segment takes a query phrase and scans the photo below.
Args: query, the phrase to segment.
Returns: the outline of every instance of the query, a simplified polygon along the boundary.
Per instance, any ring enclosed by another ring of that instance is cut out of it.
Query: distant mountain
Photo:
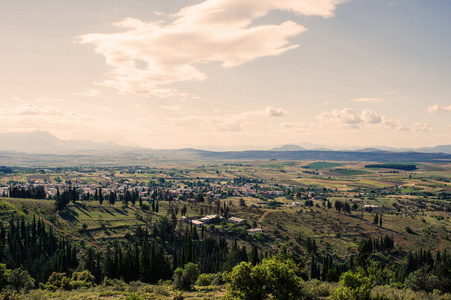
[[[112,142],[95,142],[83,140],[62,140],[44,131],[34,131],[29,133],[6,133],[0,134],[0,151],[24,152],[27,153],[71,153],[89,151],[99,151],[114,150],[112,151],[137,149],[118,145]]]
[[[283,146],[270,149],[269,151],[301,151],[306,149],[297,145],[289,144],[291,145],[283,145]]]
[[[239,151],[217,152],[210,151],[201,153],[200,152],[196,153],[198,158],[204,159],[237,160],[313,160],[336,161],[353,161],[406,162],[419,162],[442,161],[451,161],[451,154],[439,153],[402,152],[376,151],[329,151],[307,150],[301,151]]]
[[[432,152],[439,153],[439,152],[451,154],[451,145],[437,145],[439,146],[431,147],[427,147],[416,149],[417,151],[426,152]]]

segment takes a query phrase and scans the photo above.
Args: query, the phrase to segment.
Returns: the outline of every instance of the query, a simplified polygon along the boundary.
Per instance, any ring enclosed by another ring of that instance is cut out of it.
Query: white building
[[[248,234],[251,235],[255,235],[259,233],[263,233],[263,229],[261,228],[255,228],[247,230]]]

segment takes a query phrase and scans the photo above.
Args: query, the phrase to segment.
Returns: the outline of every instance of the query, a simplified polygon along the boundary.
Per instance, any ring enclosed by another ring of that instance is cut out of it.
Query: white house
[[[240,225],[244,224],[245,220],[240,218],[235,217],[231,217],[227,220],[235,224]]]
[[[251,235],[255,235],[259,233],[263,233],[263,229],[261,228],[255,228],[247,230],[248,234]]]

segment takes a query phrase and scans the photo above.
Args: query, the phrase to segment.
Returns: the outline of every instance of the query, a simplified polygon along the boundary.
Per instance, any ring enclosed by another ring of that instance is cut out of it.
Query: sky
[[[40,0],[1,0],[0,17],[0,132],[46,131],[62,139],[112,141],[122,145],[147,147],[159,149],[192,148],[215,150],[267,149],[286,144],[312,143],[333,147],[370,146],[417,147],[451,144],[451,0],[146,0]]]

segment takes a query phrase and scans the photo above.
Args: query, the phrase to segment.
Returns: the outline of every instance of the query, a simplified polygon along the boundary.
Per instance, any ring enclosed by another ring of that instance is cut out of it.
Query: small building
[[[293,202],[292,205],[294,207],[298,207],[302,206],[302,203],[300,202]]]
[[[371,211],[379,209],[379,207],[375,205],[365,205],[363,206],[364,210],[369,211]]]
[[[191,223],[192,220],[190,220],[192,219],[185,216],[182,216],[181,219],[181,221],[187,223]]]
[[[191,223],[192,224],[197,227],[202,227],[204,223],[201,221],[196,220],[192,220]]]
[[[240,218],[234,217],[230,217],[228,220],[228,221],[238,225],[240,225],[244,224],[245,220]]]
[[[263,229],[261,228],[254,228],[252,229],[248,229],[247,231],[249,235],[255,235],[259,233],[263,233]]]
[[[218,216],[216,215],[208,215],[206,216],[202,218],[201,217],[201,221],[205,224],[211,223],[214,219],[218,218]]]

